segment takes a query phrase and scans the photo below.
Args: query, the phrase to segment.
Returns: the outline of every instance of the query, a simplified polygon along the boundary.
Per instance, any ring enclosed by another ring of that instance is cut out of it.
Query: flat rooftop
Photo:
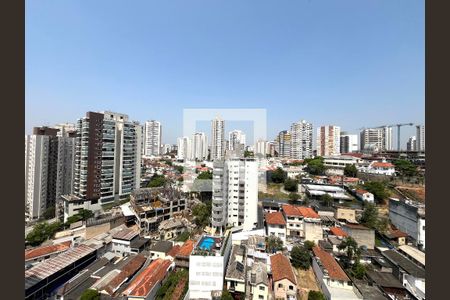
[[[112,238],[114,239],[118,239],[128,241],[130,241],[140,234],[139,233],[139,232],[129,228],[125,229],[124,229],[114,234]]]
[[[408,245],[403,245],[399,247],[398,248],[399,252],[402,252],[409,256],[418,262],[423,266],[425,267],[425,253],[416,248],[413,247]]]
[[[197,243],[195,247],[194,248],[194,252],[192,253],[197,253],[199,252],[212,254],[220,252],[220,251],[222,247],[222,243],[223,239],[220,237],[215,237],[207,235],[204,235]]]

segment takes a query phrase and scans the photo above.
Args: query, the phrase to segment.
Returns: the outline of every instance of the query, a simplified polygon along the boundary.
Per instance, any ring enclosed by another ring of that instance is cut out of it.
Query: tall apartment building
[[[224,135],[225,126],[224,124],[224,120],[218,117],[217,117],[212,121],[211,130],[211,160],[215,161],[213,160],[223,159],[225,154],[225,144],[226,146]]]
[[[392,127],[383,127],[379,128],[371,128],[365,129],[361,132],[360,136],[361,150],[364,151],[379,151],[392,150]]]
[[[240,130],[234,130],[230,132],[229,133],[229,145],[228,149],[231,150],[238,150],[236,149],[240,146],[238,145],[242,145],[242,148],[245,148],[246,142],[246,137],[245,133]]]
[[[190,159],[191,155],[191,142],[189,138],[190,137],[181,137],[177,139],[177,159],[180,160],[186,160]]]
[[[359,148],[358,141],[358,135],[354,134],[348,134],[345,132],[341,132],[340,139],[340,153],[347,153],[358,152]]]
[[[208,147],[206,134],[202,132],[196,132],[192,137],[192,143],[191,141],[192,147],[191,154],[190,156],[192,160],[203,160],[207,159],[208,153]]]
[[[160,153],[164,155],[170,153],[172,150],[172,145],[170,144],[164,144],[162,147],[162,153]]]
[[[76,131],[76,127],[75,124],[71,123],[59,123],[61,124],[57,124],[52,128],[58,129],[57,136],[63,137],[67,137],[68,136],[72,133]]]
[[[145,122],[145,129],[144,142],[145,148],[144,155],[147,156],[157,156],[161,154],[161,142],[162,132],[161,123],[157,121],[153,120],[150,120]]]
[[[291,125],[291,140],[290,159],[302,159],[309,158],[313,156],[313,148],[312,144],[313,134],[312,130],[313,130],[312,124],[302,120],[303,121],[296,122]]]
[[[276,139],[275,151],[277,152],[279,157],[285,158],[289,158],[291,154],[291,133],[288,131],[284,130],[279,133]]]
[[[425,125],[417,125],[416,128],[416,151],[425,151]]]
[[[328,125],[330,126],[322,126],[317,129],[317,144],[316,142],[317,150],[317,156],[331,156],[340,154],[340,127],[338,126]]]
[[[237,159],[221,160],[215,161],[213,165],[213,182],[212,186],[213,190],[212,205],[212,225],[218,232],[222,233],[226,226],[242,226],[244,231],[253,229],[257,225],[258,219],[257,213],[258,191],[258,167],[255,159],[235,158]]]
[[[406,144],[407,151],[417,151],[417,146],[416,148],[417,144],[418,144],[415,136],[411,136],[411,138],[410,136],[407,142],[407,146]]]
[[[256,141],[255,148],[255,155],[257,155],[258,154],[263,156],[264,158],[269,152],[269,146],[267,142],[267,141],[260,139]]]
[[[27,221],[39,218],[47,208],[56,208],[56,204],[61,194],[72,192],[73,176],[74,152],[74,140],[72,131],[63,132],[64,136],[59,133],[60,129],[45,127],[34,127],[32,135],[25,135],[25,217]]]
[[[106,111],[104,112],[87,112],[86,117],[79,119],[77,123],[74,186],[74,194],[82,200],[104,203],[128,196],[135,189],[139,188],[141,169],[141,149],[142,129],[138,122],[128,121],[128,115]]]

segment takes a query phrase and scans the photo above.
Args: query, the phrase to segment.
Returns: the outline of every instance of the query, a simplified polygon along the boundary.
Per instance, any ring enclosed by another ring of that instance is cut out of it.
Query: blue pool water
[[[213,246],[215,242],[213,238],[209,238],[209,237],[202,240],[200,245],[199,248],[203,250],[207,250],[210,251]]]

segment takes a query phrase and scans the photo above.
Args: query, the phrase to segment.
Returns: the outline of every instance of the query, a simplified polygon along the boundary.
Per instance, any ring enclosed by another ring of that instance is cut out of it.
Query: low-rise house
[[[356,197],[362,201],[367,201],[371,203],[375,202],[374,201],[374,195],[371,193],[363,189],[356,189],[355,191]]]
[[[44,246],[28,249],[25,250],[25,265],[33,265],[54,257],[67,250],[70,249],[72,242],[70,241],[66,241],[64,242],[48,246]]]
[[[405,245],[408,235],[400,230],[396,229],[390,229],[382,235],[384,236],[384,237],[394,244],[398,245],[399,246]]]
[[[409,245],[402,245],[398,247],[398,251],[412,261],[418,265],[424,268],[425,268],[425,253],[416,248]]]
[[[139,237],[139,232],[132,229],[127,228],[120,231],[113,235],[112,240],[112,248],[111,250],[115,253],[119,253],[123,255],[133,253],[139,253],[143,251],[149,244],[151,240]]]
[[[157,259],[152,261],[148,267],[144,270],[131,282],[123,293],[123,295],[127,297],[128,300],[135,299],[140,300],[155,299],[156,294],[160,287],[161,287],[169,272],[173,270],[175,264],[168,260],[161,259]]]
[[[251,267],[247,275],[247,290],[246,299],[253,300],[269,300],[269,283],[267,271],[267,265],[261,262],[254,262]]]
[[[150,247],[150,251],[151,257],[152,259],[163,258],[163,259],[166,258],[166,257],[173,247],[173,243],[169,241],[158,241]]]
[[[286,216],[287,228],[287,236],[294,238],[294,237],[317,242],[319,240],[323,238],[322,233],[321,221],[320,217],[313,209],[309,207],[288,205],[283,205],[282,207],[284,215]]]
[[[369,249],[374,249],[375,243],[375,231],[363,225],[359,224],[345,224],[342,228],[345,232],[357,242],[358,246],[364,246],[368,248]]]
[[[405,256],[401,254],[395,250],[387,250],[382,252],[382,254],[393,266],[393,271],[392,273],[415,298],[421,300],[425,300],[425,269],[419,266]]]
[[[189,258],[194,248],[194,243],[196,243],[192,240],[187,240],[181,247],[178,252],[175,256],[175,261],[176,267],[188,268],[189,266]]]
[[[246,290],[246,250],[245,246],[241,245],[233,245],[232,248],[228,265],[226,271],[225,279],[227,290],[234,294],[234,293],[238,293],[245,294]]]
[[[374,161],[369,164],[358,167],[358,171],[361,172],[365,173],[383,175],[387,176],[391,176],[395,175],[395,166],[392,164],[385,161],[380,162],[378,161]]]
[[[351,208],[343,207],[337,207],[336,210],[335,218],[339,220],[347,221],[352,222],[356,222],[356,210]]]
[[[370,269],[366,271],[366,276],[370,284],[378,286],[390,299],[407,299],[408,293],[401,283],[392,273],[388,272],[384,272],[377,270],[370,270]]]
[[[297,281],[291,265],[289,259],[281,253],[271,255],[270,257],[272,272],[272,280],[273,284],[272,288],[274,293],[275,299],[297,300]]]
[[[286,221],[282,212],[274,212],[272,213],[268,213],[265,215],[266,225],[266,231],[268,236],[275,236],[279,238],[284,242],[282,243],[286,243]]]
[[[314,256],[313,261],[313,268],[317,281],[327,300],[334,300],[336,299],[345,300],[362,299],[358,295],[350,279],[336,261],[333,256],[316,245],[313,249]]]
[[[186,227],[180,219],[171,218],[171,219],[166,220],[162,221],[159,225],[158,230],[160,233],[161,240],[169,240],[176,237],[184,231]]]

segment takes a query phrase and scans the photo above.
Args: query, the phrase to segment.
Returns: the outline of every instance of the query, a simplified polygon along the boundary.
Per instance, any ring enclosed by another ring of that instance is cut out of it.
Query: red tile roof
[[[320,216],[311,208],[310,207],[298,206],[288,205],[286,204],[282,206],[283,211],[286,215],[287,216],[301,216],[307,218],[320,218]]]
[[[369,230],[371,229],[365,226],[360,224],[355,224],[347,223],[343,226],[353,229],[360,229],[365,230]]]
[[[408,237],[408,234],[397,229],[390,229],[386,235],[386,236],[391,239],[394,238]]]
[[[362,195],[370,192],[366,191],[368,190],[361,189],[357,189],[356,192],[357,194]]]
[[[294,284],[296,284],[296,278],[293,272],[292,267],[288,258],[282,254],[280,253],[279,253],[274,255],[270,256],[272,272],[273,280],[275,282],[280,280],[287,279],[293,283]]]
[[[268,213],[265,215],[266,223],[272,225],[286,225],[286,222],[282,213],[280,212],[274,212],[272,213]]]
[[[187,240],[181,247],[176,256],[188,256],[192,253],[194,246],[194,241],[192,240]]]
[[[341,153],[341,156],[350,156],[358,158],[362,158],[363,156],[363,154],[361,153]]]
[[[123,284],[125,280],[137,272],[142,266],[145,262],[147,258],[140,254],[139,254],[134,257],[124,266],[119,274],[112,279],[104,289],[109,295],[113,295],[118,288]]]
[[[349,235],[342,229],[343,228],[338,227],[331,227],[330,230],[333,235],[338,236],[345,237]]]
[[[337,280],[350,281],[350,280],[346,274],[333,257],[332,255],[325,251],[321,248],[317,246],[314,246],[313,249],[314,255],[318,258],[319,258],[323,266],[328,272],[328,276],[332,279]]]
[[[25,261],[26,261],[40,257],[57,253],[65,251],[70,248],[72,242],[71,241],[67,241],[65,242],[53,245],[34,248],[32,249],[25,250]]]
[[[172,257],[175,258],[175,257],[178,253],[181,247],[182,246],[176,245],[174,246],[173,246],[171,250],[167,253],[167,255]]]
[[[149,266],[132,281],[124,292],[124,295],[130,296],[141,297],[146,297],[150,293],[157,283],[163,280],[167,274],[168,269],[171,264],[171,260],[164,260],[159,258],[151,262]]]
[[[394,166],[393,164],[384,162],[373,162],[372,165],[372,167],[379,168],[393,168]]]

